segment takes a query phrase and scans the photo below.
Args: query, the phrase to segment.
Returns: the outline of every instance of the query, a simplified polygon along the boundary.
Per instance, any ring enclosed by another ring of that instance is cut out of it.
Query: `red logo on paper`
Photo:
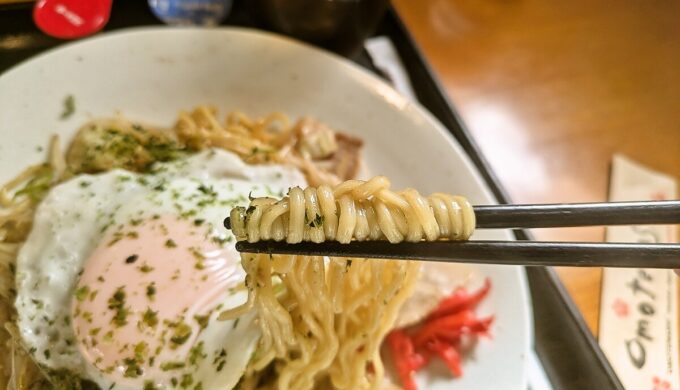
[[[612,306],[613,309],[617,316],[622,317],[627,317],[629,313],[629,305],[621,299],[617,298],[614,302]]]
[[[109,19],[111,4],[111,0],[40,0],[35,3],[33,17],[36,24],[43,32],[54,37],[65,39],[72,39],[81,37],[92,34],[102,29]]]
[[[660,200],[665,200],[667,199],[666,195],[662,192],[656,192],[651,195],[651,199],[653,200],[662,201]]]
[[[653,382],[653,386],[652,390],[670,390],[671,386],[670,382],[664,379],[662,379],[657,376],[655,376],[652,381]]]

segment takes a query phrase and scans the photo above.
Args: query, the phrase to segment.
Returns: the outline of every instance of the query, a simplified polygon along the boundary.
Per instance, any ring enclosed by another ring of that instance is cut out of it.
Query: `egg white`
[[[134,219],[150,217],[154,214],[176,214],[191,213],[191,218],[202,219],[211,230],[210,236],[225,239],[232,234],[221,226],[231,207],[248,205],[248,196],[280,196],[292,185],[305,185],[304,177],[295,169],[278,165],[250,166],[243,163],[236,155],[220,150],[210,150],[170,163],[155,164],[152,174],[139,174],[116,170],[96,175],[80,175],[52,189],[37,209],[32,230],[17,257],[17,298],[18,326],[24,343],[39,364],[49,370],[63,370],[94,382],[106,390],[113,383],[85,361],[78,350],[75,333],[70,325],[70,306],[78,278],[89,255],[100,242],[108,230]],[[252,323],[254,317],[252,313],[240,319],[238,326],[210,320],[211,326],[202,333],[200,340],[213,348],[206,351],[207,361],[195,369],[195,376],[201,379],[205,390],[216,388],[224,389],[233,387],[242,375],[259,336],[258,327]],[[217,193],[217,201],[198,206],[196,192],[199,186],[210,188]],[[222,349],[217,346],[239,353],[228,354],[223,369],[216,373],[212,363]],[[223,308],[234,307],[244,302],[247,295],[243,292],[227,297]],[[240,260],[234,259],[236,267]]]

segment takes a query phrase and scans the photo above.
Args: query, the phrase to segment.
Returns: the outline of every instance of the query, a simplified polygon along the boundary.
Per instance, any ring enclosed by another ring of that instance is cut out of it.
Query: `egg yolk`
[[[209,230],[197,221],[178,219],[174,216],[157,216],[145,221],[135,221],[107,234],[88,259],[75,291],[72,307],[72,323],[82,355],[95,367],[111,380],[122,382],[133,380],[167,378],[187,365],[200,332],[208,326],[212,314],[222,309],[221,304],[230,289],[240,284],[245,278],[239,263],[239,256],[231,245],[223,247],[219,240],[211,240]]]

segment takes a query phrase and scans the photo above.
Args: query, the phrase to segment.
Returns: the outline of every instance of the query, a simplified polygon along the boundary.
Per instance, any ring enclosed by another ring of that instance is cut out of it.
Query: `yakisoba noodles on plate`
[[[202,106],[189,113],[181,113],[175,125],[167,129],[143,125],[123,118],[97,119],[83,126],[63,154],[56,136],[52,140],[47,163],[30,167],[0,189],[0,385],[13,389],[57,388],[62,389],[92,388],[145,389],[178,388],[202,389],[225,388],[377,388],[385,375],[379,349],[386,334],[403,321],[404,308],[431,285],[416,289],[420,276],[418,262],[283,256],[245,256],[241,263],[233,246],[234,236],[220,226],[227,210],[237,207],[244,222],[242,233],[289,240],[360,239],[418,240],[439,238],[466,239],[474,227],[474,216],[465,199],[436,193],[426,199],[413,191],[391,192],[387,180],[379,177],[368,182],[350,181],[359,170],[361,141],[307,117],[293,123],[279,112],[256,120],[236,111],[220,122],[214,109]],[[428,295],[429,311],[452,290],[437,291]],[[413,324],[428,314],[423,311],[405,325]],[[290,189],[288,198],[275,202]]]

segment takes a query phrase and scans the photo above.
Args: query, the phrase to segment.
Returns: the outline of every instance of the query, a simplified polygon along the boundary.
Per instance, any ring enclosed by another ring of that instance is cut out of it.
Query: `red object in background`
[[[458,289],[448,297],[442,300],[436,309],[420,324],[409,329],[396,329],[389,333],[386,340],[391,352],[402,385],[405,390],[418,390],[413,375],[425,366],[434,357],[441,359],[446,365],[453,376],[458,377],[462,375],[460,348],[461,338],[465,335],[474,336],[488,336],[490,327],[493,321],[493,316],[483,319],[479,319],[474,312],[475,308],[488,293],[492,285],[488,278],[483,287],[473,293],[469,293],[463,288]]]
[[[37,26],[46,34],[57,38],[66,39],[73,39],[83,37],[98,32],[105,26],[109,19],[111,8],[112,0],[38,0],[34,6],[33,19]]]
[[[416,352],[413,342],[408,334],[400,328],[391,332],[387,337],[387,342],[393,355],[396,368],[402,385],[404,390],[418,390],[412,375],[421,368],[426,365],[427,361],[426,357]]]
[[[441,301],[436,309],[428,316],[428,320],[430,320],[459,312],[466,308],[470,309],[476,307],[479,302],[487,295],[491,287],[491,281],[487,278],[484,283],[484,284],[477,292],[470,294],[463,288],[459,288],[451,295]]]

